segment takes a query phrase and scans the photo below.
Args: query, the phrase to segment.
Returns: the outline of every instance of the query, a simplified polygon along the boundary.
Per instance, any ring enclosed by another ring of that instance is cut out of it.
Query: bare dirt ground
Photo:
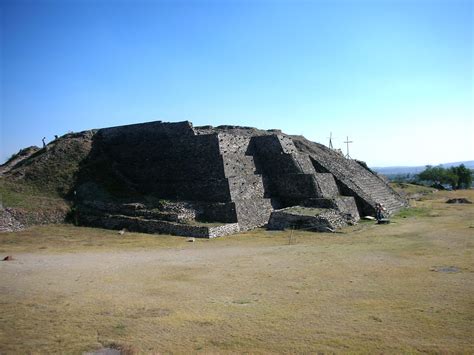
[[[376,225],[372,222],[365,222],[336,234],[301,232],[291,232],[269,232],[261,230],[213,240],[198,240],[194,243],[186,243],[186,238],[126,233],[122,236],[113,231],[74,227],[66,225],[37,227],[21,232],[0,234],[0,256],[12,255],[15,260],[0,262],[0,353],[77,353],[107,347],[147,353],[234,352],[266,353],[270,352],[433,353],[473,353],[474,305],[474,264],[473,260],[474,206],[445,204],[447,198],[466,197],[474,201],[474,191],[437,192],[419,201],[414,201],[415,208],[403,212],[388,225]]]

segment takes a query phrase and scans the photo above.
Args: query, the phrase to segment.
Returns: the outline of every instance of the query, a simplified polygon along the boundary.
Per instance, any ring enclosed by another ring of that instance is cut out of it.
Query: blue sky
[[[213,125],[228,124],[282,129],[286,133],[303,135],[312,140],[326,144],[330,131],[335,136],[334,145],[342,148],[347,135],[353,142],[350,156],[367,161],[370,166],[419,165],[474,159],[473,88],[473,2],[453,0],[305,1],[123,1],[99,0],[15,1],[1,0],[1,162],[24,146],[41,145],[42,136],[52,139],[55,134],[154,120],[173,121],[190,120],[196,125]]]

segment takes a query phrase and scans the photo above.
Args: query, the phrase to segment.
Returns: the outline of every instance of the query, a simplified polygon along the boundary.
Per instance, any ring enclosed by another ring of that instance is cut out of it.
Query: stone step
[[[237,216],[241,230],[246,230],[265,225],[268,221],[271,213],[273,210],[272,203],[271,199],[264,198],[260,198],[248,199],[242,198],[234,200]]]
[[[122,215],[108,215],[78,214],[78,222],[85,225],[117,230],[125,229],[133,232],[169,234],[174,235],[201,238],[211,238],[238,233],[240,228],[238,223],[221,224],[209,223],[191,223],[187,224],[174,222],[150,219],[145,219],[138,217],[134,217]]]
[[[272,212],[268,225],[268,229],[281,230],[290,228],[293,229],[299,229],[323,232],[334,232],[338,229],[346,226],[350,223],[336,210],[332,209],[313,208],[307,207],[295,206]]]
[[[318,208],[333,209],[338,211],[348,220],[352,222],[357,222],[360,218],[356,203],[354,197],[344,196],[339,196],[332,198],[310,198],[305,200],[301,202],[301,205],[305,207],[311,207]]]
[[[334,176],[341,188],[346,194],[356,196],[364,213],[375,213],[375,203],[380,202],[389,206],[390,209],[396,210],[404,206],[406,202],[402,198],[397,197],[386,183],[356,161],[347,159],[320,145],[309,142],[303,139],[296,139],[295,144],[300,151],[309,154],[316,171],[321,172],[330,172]]]

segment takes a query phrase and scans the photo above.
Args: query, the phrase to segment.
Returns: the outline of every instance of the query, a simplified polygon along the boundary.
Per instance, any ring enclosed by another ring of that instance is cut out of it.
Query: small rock
[[[451,204],[472,204],[472,202],[466,198],[453,198],[448,200],[447,199],[446,203]]]
[[[195,238],[193,237],[189,238],[188,237],[187,242],[195,242]]]
[[[84,355],[121,355],[122,353],[120,350],[111,348],[104,348],[89,352],[85,352]]]
[[[119,231],[118,234],[120,235],[124,235],[125,233],[125,229],[123,229]]]
[[[430,271],[446,273],[456,273],[461,271],[458,267],[452,266],[437,266],[430,268]]]
[[[10,261],[14,260],[12,256],[9,255],[9,256],[4,257],[3,260],[4,261]]]

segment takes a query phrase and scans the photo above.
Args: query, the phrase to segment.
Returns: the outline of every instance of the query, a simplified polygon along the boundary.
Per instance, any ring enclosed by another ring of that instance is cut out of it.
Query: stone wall
[[[58,208],[45,208],[34,210],[19,208],[11,208],[7,207],[5,208],[0,208],[0,232],[9,232],[18,231],[34,225],[51,224],[65,223],[70,210],[66,207]]]
[[[211,238],[238,233],[240,231],[238,223],[225,224],[221,225],[198,225],[178,223],[168,221],[149,219],[120,215],[106,215],[80,214],[77,220],[79,224],[117,230],[122,230],[124,229],[128,231],[155,234],[166,234],[191,237],[204,238]]]
[[[312,214],[303,214],[296,212],[294,212],[292,207],[272,212],[268,225],[269,229],[279,230],[290,229],[302,229],[323,232],[334,232],[336,229],[344,227],[348,225],[347,221],[336,211],[330,209]]]
[[[264,198],[264,188],[262,179],[260,175],[241,175],[239,176],[235,176],[228,178],[228,181],[230,192],[231,197],[234,202],[237,199]]]
[[[224,174],[226,177],[230,177],[242,175],[251,175],[257,173],[255,162],[253,156],[244,155],[240,154],[232,154],[226,153],[224,160]]]
[[[9,208],[0,208],[0,233],[3,232],[14,232],[23,230],[25,227],[15,216],[14,211],[13,211]]]
[[[338,196],[333,198],[322,198],[308,199],[304,201],[302,205],[307,207],[311,207],[327,209],[332,209],[338,211],[348,221],[355,222],[359,221],[360,218],[356,203],[354,198],[349,196]]]
[[[229,224],[218,226],[212,227],[208,227],[207,236],[209,238],[213,238],[217,237],[230,235],[238,233],[240,231],[240,227],[238,223],[232,223],[234,224]]]
[[[252,152],[257,158],[257,168],[265,174],[269,176],[275,176],[287,174],[305,173],[303,169],[293,155],[294,146],[288,139],[282,139],[276,135],[268,135],[266,136],[257,136],[252,138],[251,147],[250,146]],[[284,144],[282,147],[282,140]]]
[[[209,195],[209,201],[230,201],[229,191],[220,191],[226,187],[224,168],[219,150],[219,144],[217,134],[195,136],[190,123],[175,124],[149,123],[149,124],[125,126],[99,130],[94,138],[93,154],[102,156],[102,160],[110,162],[114,173],[120,176],[131,185],[139,189],[141,194],[153,194],[161,197],[194,200],[205,199]]]
[[[249,149],[250,137],[228,133],[217,133],[217,136],[219,144],[219,151],[221,155],[230,154],[235,154],[242,157],[247,155]]]
[[[234,202],[235,204],[237,216],[241,230],[248,230],[253,228],[262,226],[266,225],[268,221],[273,208],[271,200],[266,198],[259,198],[255,199],[241,199]]]
[[[193,201],[193,205],[196,209],[196,219],[202,221],[207,221],[229,223],[234,223],[238,221],[237,216],[236,207],[234,202],[228,202],[224,203],[218,202],[214,203],[205,201]]]
[[[325,173],[316,173],[318,174],[314,174],[314,178],[318,187],[320,197],[330,198],[333,198],[339,196],[339,191],[333,176],[331,175],[333,174]]]
[[[285,174],[280,176],[276,175],[271,177],[272,185],[274,188],[274,195],[278,197],[284,204],[288,204],[290,205],[297,204],[301,201],[307,198],[316,197],[320,196],[320,191],[313,175],[309,174]]]

